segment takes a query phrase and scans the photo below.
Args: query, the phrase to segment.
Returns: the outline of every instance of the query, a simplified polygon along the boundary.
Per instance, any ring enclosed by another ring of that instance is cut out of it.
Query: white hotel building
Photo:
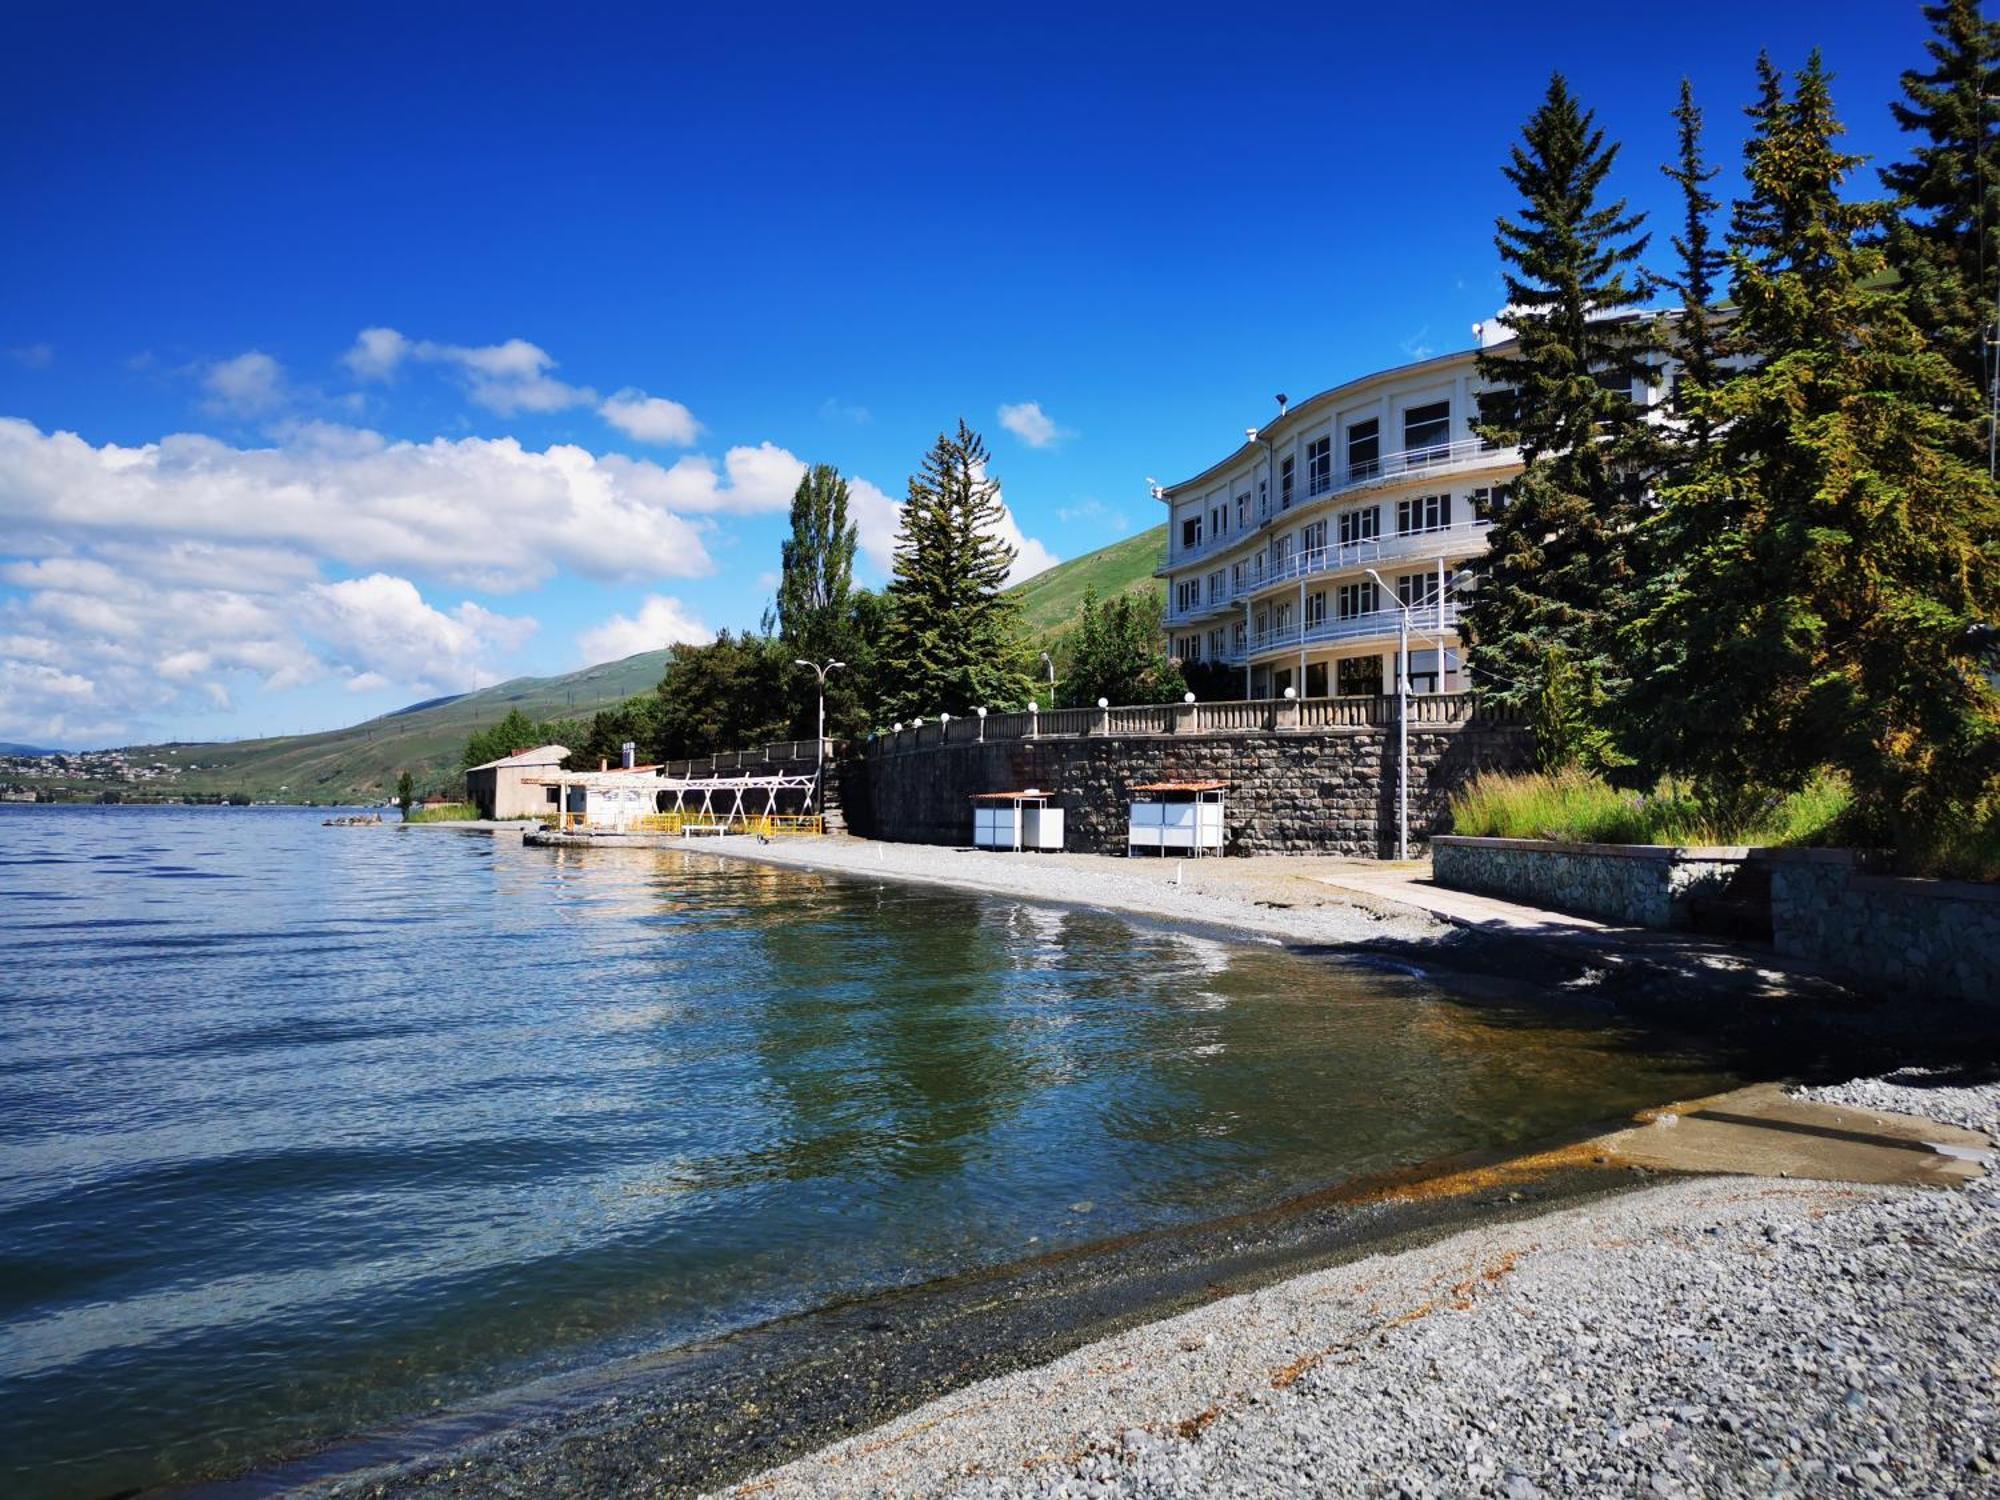
[[[1292,406],[1211,469],[1157,492],[1170,509],[1164,628],[1172,656],[1241,669],[1245,697],[1277,697],[1292,687],[1303,697],[1394,692],[1400,604],[1411,610],[1411,689],[1416,692],[1462,690],[1458,606],[1443,582],[1487,549],[1489,493],[1522,469],[1517,451],[1489,446],[1473,434],[1479,380],[1468,349],[1358,379]],[[1382,598],[1371,569],[1395,591],[1396,600]]]

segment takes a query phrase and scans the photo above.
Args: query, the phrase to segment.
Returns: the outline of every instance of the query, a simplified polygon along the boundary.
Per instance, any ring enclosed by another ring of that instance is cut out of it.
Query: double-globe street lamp
[[[1399,640],[1397,689],[1399,741],[1398,801],[1398,860],[1408,860],[1408,795],[1409,773],[1408,738],[1409,644],[1412,610],[1375,570],[1371,568],[1365,570],[1385,597],[1394,604],[1399,613]],[[1469,592],[1477,580],[1477,575],[1464,569],[1441,583],[1438,599],[1440,631],[1438,642],[1437,681],[1442,685],[1444,674],[1442,619],[1444,600],[1453,592]]]

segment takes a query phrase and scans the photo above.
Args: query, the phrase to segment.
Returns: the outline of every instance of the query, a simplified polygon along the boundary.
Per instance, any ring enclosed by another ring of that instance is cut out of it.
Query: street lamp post
[[[1364,569],[1385,597],[1394,603],[1399,615],[1399,641],[1397,691],[1399,742],[1398,799],[1398,860],[1408,860],[1408,796],[1409,774],[1408,728],[1410,607],[1401,600],[1375,569]],[[1445,594],[1470,590],[1477,577],[1468,571],[1461,572],[1441,582],[1439,601],[1441,631]],[[1437,681],[1443,687],[1445,665],[1443,639],[1441,633],[1438,639]]]
[[[1043,651],[1038,654],[1046,670],[1049,687],[1049,697],[1051,708],[1055,707],[1055,688],[1056,682],[1055,665],[1049,652]]]
[[[814,670],[817,681],[817,723],[815,801],[823,804],[824,792],[825,708],[824,701],[826,681],[831,671],[845,667],[845,662],[831,658],[823,664],[796,658],[794,664]]]

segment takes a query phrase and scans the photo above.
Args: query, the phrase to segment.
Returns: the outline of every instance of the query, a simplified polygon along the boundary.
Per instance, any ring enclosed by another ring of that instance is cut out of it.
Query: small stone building
[[[523,750],[515,754],[469,768],[465,773],[466,799],[478,807],[481,818],[502,819],[537,817],[556,808],[556,787],[541,784],[540,779],[561,768],[571,754],[566,747],[550,744]]]

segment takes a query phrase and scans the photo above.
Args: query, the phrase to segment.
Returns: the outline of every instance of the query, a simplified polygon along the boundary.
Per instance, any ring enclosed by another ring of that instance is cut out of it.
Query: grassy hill
[[[656,687],[667,653],[659,650],[553,677],[515,679],[475,692],[414,705],[342,730],[235,742],[132,747],[125,752],[134,763],[158,761],[186,768],[174,785],[187,791],[246,791],[254,797],[288,800],[379,800],[391,795],[401,770],[410,770],[419,788],[445,789],[455,780],[463,745],[475,729],[495,722],[517,707],[532,720],[585,715]]]
[[[1168,528],[1163,524],[1114,544],[1056,566],[1020,584],[1015,591],[1022,602],[1022,618],[1028,634],[1051,639],[1070,629],[1086,591],[1093,588],[1101,599],[1131,591],[1162,588],[1151,573],[1164,561]]]
[[[183,768],[172,787],[189,792],[245,792],[255,798],[296,801],[380,801],[391,795],[400,772],[410,770],[420,791],[454,787],[461,753],[470,734],[518,708],[531,719],[581,717],[655,688],[667,654],[660,650],[548,678],[518,678],[472,693],[415,704],[348,728],[313,734],[218,743],[178,744],[126,747],[127,759],[137,764],[162,762]],[[1086,590],[1094,588],[1101,597],[1158,586],[1150,575],[1165,553],[1164,525],[1049,569],[1017,587],[1025,630],[1043,644],[1063,634],[1072,624]]]

